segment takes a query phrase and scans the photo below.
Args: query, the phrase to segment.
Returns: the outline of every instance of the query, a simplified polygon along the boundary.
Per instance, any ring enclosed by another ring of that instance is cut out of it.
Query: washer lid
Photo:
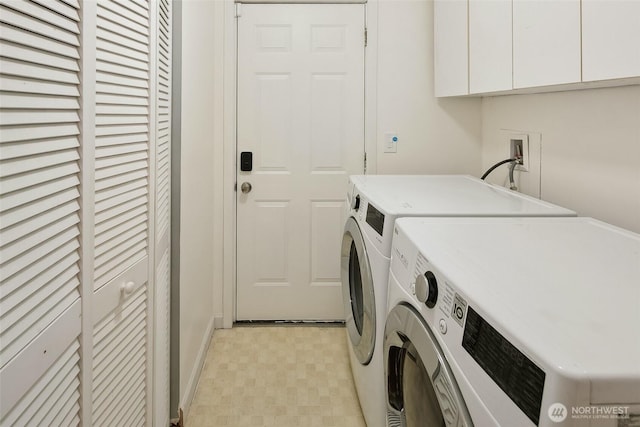
[[[546,364],[554,375],[577,381],[587,380],[591,381],[591,403],[635,403],[640,402],[640,235],[588,218],[463,218],[454,219],[398,219],[396,226],[448,280],[454,287],[468,298],[468,304],[483,315],[488,322],[521,350]]]
[[[474,177],[466,175],[354,175],[349,178],[359,192],[363,194],[385,214],[403,216],[576,216],[575,212],[505,188],[487,183]]]

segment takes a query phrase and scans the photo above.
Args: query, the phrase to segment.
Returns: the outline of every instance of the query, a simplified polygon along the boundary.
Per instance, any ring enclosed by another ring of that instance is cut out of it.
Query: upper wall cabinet
[[[479,0],[469,0],[469,89],[470,93],[478,93],[507,90],[512,89],[512,0],[497,0],[493,1]]]
[[[580,47],[580,0],[558,0],[550,1],[528,0],[513,0],[513,89],[580,82],[581,78]]]
[[[582,73],[584,81],[592,81],[640,76],[640,1],[618,0],[582,0]]]
[[[579,89],[587,87],[584,83],[590,83],[589,87],[602,86],[620,85],[640,82],[640,0],[435,0],[434,8],[435,72],[435,96],[477,95],[526,89],[528,93],[538,91]]]
[[[437,97],[448,96],[465,95],[469,93],[468,68],[468,26],[467,22],[468,8],[468,0],[439,0],[434,3],[434,31],[435,47],[434,51],[435,83],[435,93]]]

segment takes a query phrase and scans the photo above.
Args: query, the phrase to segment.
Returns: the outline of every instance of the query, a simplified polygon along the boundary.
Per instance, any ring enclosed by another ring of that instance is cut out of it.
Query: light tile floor
[[[194,399],[185,423],[185,427],[246,427],[272,426],[285,427],[366,427],[364,422],[351,375],[344,327],[288,326],[263,326],[249,327],[241,326],[223,330],[215,330]]]

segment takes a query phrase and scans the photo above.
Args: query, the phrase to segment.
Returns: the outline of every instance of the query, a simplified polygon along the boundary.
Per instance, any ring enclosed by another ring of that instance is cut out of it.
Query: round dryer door
[[[441,426],[446,427],[469,427],[473,425],[460,392],[442,351],[428,327],[413,308],[402,304],[397,306],[389,313],[385,328],[384,361],[387,391],[387,421],[389,426],[403,427]]]
[[[372,358],[375,342],[375,324],[376,326],[374,292],[371,269],[362,234],[355,219],[351,216],[346,222],[342,241],[341,258],[341,276],[346,327],[355,354],[361,364],[368,364]]]

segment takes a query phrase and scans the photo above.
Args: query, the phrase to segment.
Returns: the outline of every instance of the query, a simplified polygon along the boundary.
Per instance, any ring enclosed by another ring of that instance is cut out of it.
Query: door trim
[[[224,101],[214,120],[221,124],[217,129],[221,129],[223,174],[221,182],[215,183],[215,204],[222,207],[222,215],[216,217],[216,227],[222,230],[222,283],[215,286],[214,295],[222,299],[222,328],[231,328],[236,318],[236,195],[235,188],[236,178],[237,86],[237,32],[236,5],[234,0],[225,0],[223,5],[217,2],[219,13],[214,24],[221,28],[221,35],[213,42],[218,60],[214,74],[223,76],[222,92]],[[365,5],[365,23],[368,33],[368,44],[365,50],[364,90],[365,94],[365,113],[364,124],[365,152],[367,156],[367,173],[375,174],[377,170],[377,142],[376,129],[377,93],[376,82],[378,18],[378,0],[368,0]]]

